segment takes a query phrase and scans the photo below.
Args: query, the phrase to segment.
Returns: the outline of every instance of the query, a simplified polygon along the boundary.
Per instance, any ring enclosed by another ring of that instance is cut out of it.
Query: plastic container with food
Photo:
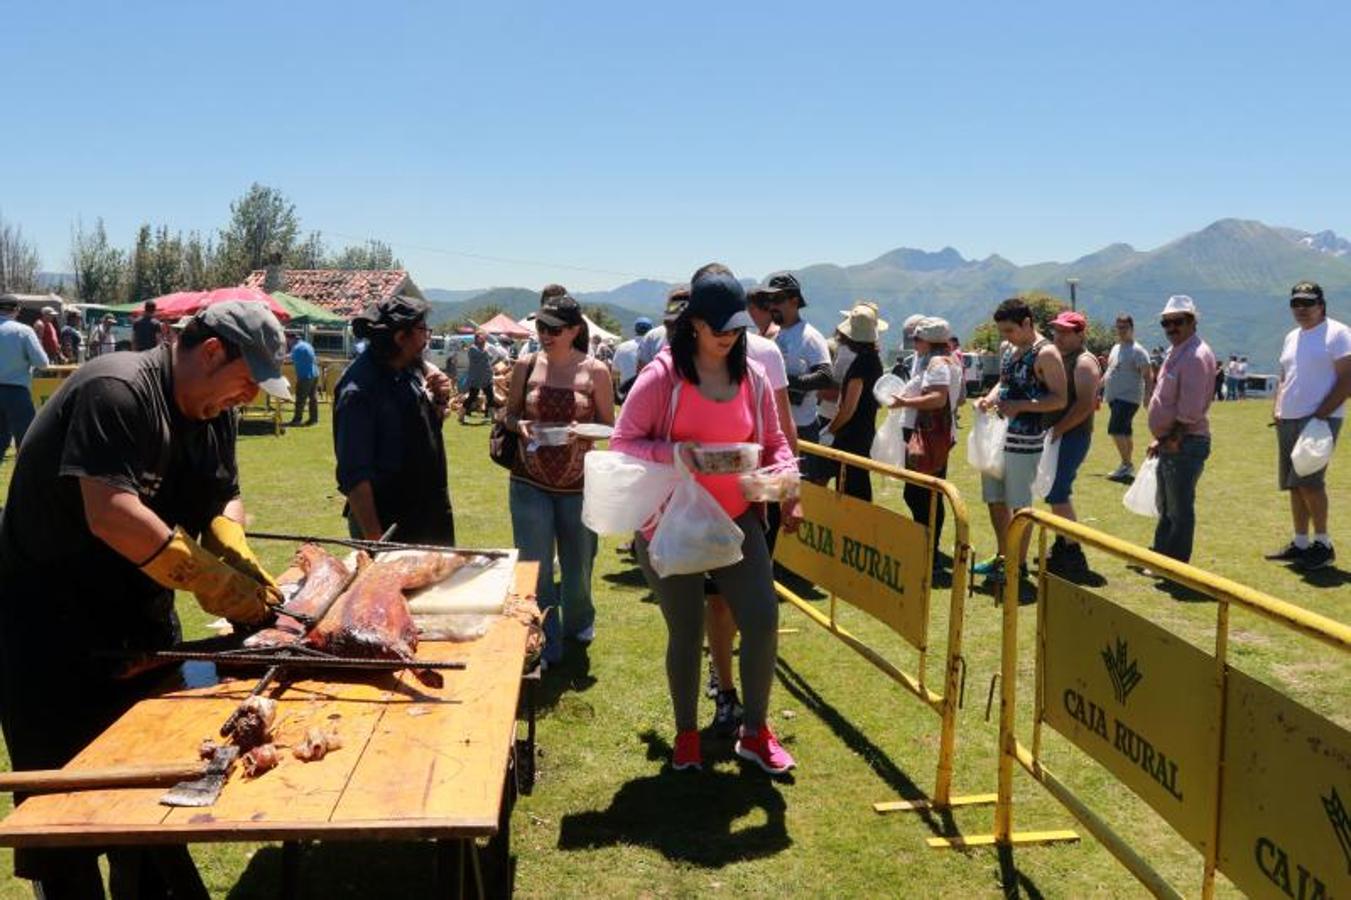
[[[752,502],[780,502],[793,499],[800,493],[800,475],[793,471],[776,471],[768,469],[758,469],[740,476],[739,482],[744,498]]]
[[[558,424],[554,423],[537,423],[530,426],[530,432],[533,442],[539,446],[560,446],[568,444],[572,438],[572,426],[567,423]]]
[[[752,471],[760,465],[761,446],[754,443],[710,443],[690,445],[696,469],[702,474],[738,474]]]
[[[880,406],[888,408],[893,400],[902,393],[906,385],[906,381],[895,374],[888,373],[883,375],[875,382],[873,390],[875,398]]]
[[[614,427],[598,423],[581,423],[573,426],[572,431],[575,436],[582,439],[594,441],[608,440],[612,435]]]

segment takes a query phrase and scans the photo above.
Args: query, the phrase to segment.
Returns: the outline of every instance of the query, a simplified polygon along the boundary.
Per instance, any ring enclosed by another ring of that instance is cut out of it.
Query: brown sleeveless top
[[[571,388],[547,385],[547,361],[541,352],[533,360],[526,384],[524,411],[521,418],[537,424],[591,423],[595,421],[594,384],[588,359],[579,366]],[[587,442],[575,440],[563,446],[533,446],[523,440],[511,470],[512,477],[549,491],[575,493],[583,489],[584,458],[591,445]]]

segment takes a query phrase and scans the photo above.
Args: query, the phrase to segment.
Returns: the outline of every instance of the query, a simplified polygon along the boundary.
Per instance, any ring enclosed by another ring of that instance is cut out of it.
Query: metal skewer
[[[373,552],[380,552],[408,550],[443,553],[453,553],[466,556],[479,556],[487,558],[504,558],[510,555],[510,551],[500,550],[488,550],[448,547],[443,546],[345,538],[330,538],[302,535],[256,532],[247,532],[246,536],[253,539],[282,541],[296,543],[329,544]]]

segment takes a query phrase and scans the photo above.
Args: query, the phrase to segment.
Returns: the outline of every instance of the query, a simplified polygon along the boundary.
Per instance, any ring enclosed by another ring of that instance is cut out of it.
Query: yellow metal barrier
[[[808,442],[799,443],[800,450],[841,464],[840,486],[845,464],[928,489],[930,500],[929,522],[933,522],[941,496],[951,505],[954,534],[951,595],[945,671],[941,694],[932,690],[926,682],[933,543],[928,528],[897,513],[817,485],[803,483],[804,522],[796,534],[782,533],[774,556],[782,565],[829,591],[829,614],[824,613],[782,584],[777,584],[777,593],[938,713],[941,719],[939,758],[934,791],[928,799],[874,803],[877,813],[939,809],[995,803],[995,793],[952,796],[956,717],[964,661],[960,652],[970,555],[968,510],[958,490],[946,481]],[[906,673],[836,622],[836,595],[889,626],[919,651],[918,674]]]
[[[1006,585],[1003,607],[999,781],[993,835],[929,839],[933,847],[1011,846],[1077,839],[1073,831],[1014,832],[1012,815],[1014,763],[1018,763],[1157,897],[1182,895],[1040,761],[1042,724],[1056,730],[1147,803],[1204,857],[1201,896],[1212,897],[1217,870],[1253,897],[1329,898],[1351,896],[1351,732],[1228,665],[1229,610],[1233,604],[1342,652],[1351,652],[1351,627],[1226,579],[1048,513],[1024,509],[1013,516],[1007,545],[1017,547],[1029,528],[1040,527],[1043,564],[1038,587],[1035,708],[1031,747],[1024,746],[1015,734],[1018,596],[1016,579]],[[1150,570],[1217,601],[1214,655],[1182,641],[1158,625],[1098,595],[1045,573],[1046,533],[1055,532]]]

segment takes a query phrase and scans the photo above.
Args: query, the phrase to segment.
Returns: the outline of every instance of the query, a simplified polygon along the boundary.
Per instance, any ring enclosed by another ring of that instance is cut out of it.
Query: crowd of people
[[[828,337],[801,316],[809,301],[795,275],[780,272],[748,291],[729,269],[713,262],[670,293],[660,324],[642,318],[611,354],[593,340],[579,304],[562,285],[545,288],[536,316],[536,346],[503,363],[478,339],[470,352],[469,389],[482,391],[488,415],[501,400],[489,445],[493,459],[507,469],[512,536],[523,560],[539,562],[538,598],[545,615],[544,664],[557,665],[571,645],[595,641],[597,624],[591,584],[598,540],[581,520],[587,454],[612,425],[611,450],[687,469],[743,536],[738,562],[702,573],[660,575],[649,550],[655,522],[635,533],[631,552],[660,605],[667,632],[665,667],[675,727],[673,767],[692,770],[704,764],[698,718],[702,646],[708,644],[714,732],[735,739],[734,753],[773,774],[796,765],[768,721],[779,620],[772,559],[776,536],[801,522],[801,502],[761,503],[747,498],[735,474],[698,471],[692,451],[703,444],[754,443],[762,469],[828,485],[864,502],[873,497],[869,472],[798,451],[805,440],[863,457],[874,448],[879,413],[899,416],[907,469],[946,478],[960,411],[972,383],[948,322],[936,316],[912,315],[899,330],[912,349],[896,391],[878,396],[886,322],[870,301],[845,309]],[[140,353],[101,353],[76,371],[33,420],[30,374],[50,359],[40,332],[14,321],[15,305],[0,301],[0,428],[21,447],[0,525],[0,716],[15,766],[58,768],[135,696],[92,653],[105,642],[156,650],[178,639],[171,590],[188,590],[206,610],[246,623],[265,617],[276,587],[244,540],[232,410],[265,391],[315,418],[313,348],[292,340],[296,395],[280,372],[289,349],[281,325],[259,304],[221,302],[185,320],[170,342],[150,316],[135,334]],[[1134,422],[1142,406],[1159,482],[1153,550],[1186,562],[1193,553],[1197,487],[1212,448],[1208,415],[1217,376],[1229,376],[1200,334],[1201,312],[1190,296],[1169,297],[1158,318],[1171,347],[1157,365],[1134,339],[1134,320],[1122,314],[1105,367],[1085,346],[1088,321],[1074,310],[1055,316],[1047,339],[1024,300],[1007,299],[992,312],[1001,340],[999,382],[970,398],[975,413],[1006,420],[1002,475],[981,477],[998,551],[974,567],[996,582],[1026,573],[1026,547],[1006,546],[1006,525],[1017,510],[1031,505],[1041,454],[1056,446],[1056,466],[1045,499],[1056,513],[1075,519],[1074,488],[1103,401],[1120,464],[1106,477],[1128,483],[1136,472]],[[443,431],[456,392],[452,377],[426,362],[428,303],[400,295],[371,306],[352,322],[362,346],[334,390],[332,417],[337,482],[351,535],[376,540],[396,525],[400,541],[453,546],[456,536]],[[1266,558],[1311,571],[1334,563],[1324,469],[1301,475],[1289,462],[1308,423],[1323,419],[1336,436],[1351,392],[1351,328],[1329,317],[1321,287],[1301,281],[1288,300],[1295,326],[1284,339],[1273,413],[1280,458],[1276,484],[1290,495],[1291,539]],[[31,636],[66,629],[70,620],[89,623],[70,638],[91,662],[57,672]],[[53,731],[45,724],[53,695],[31,690],[37,670],[54,692],[78,678],[86,702]],[[939,541],[945,510],[923,487],[904,492],[908,509]],[[1060,537],[1046,565],[1070,579],[1088,571],[1082,548]],[[75,616],[91,592],[134,616]],[[481,377],[506,364],[501,398]],[[48,603],[23,602],[39,580]],[[734,672],[732,646],[739,631],[741,647]]]

